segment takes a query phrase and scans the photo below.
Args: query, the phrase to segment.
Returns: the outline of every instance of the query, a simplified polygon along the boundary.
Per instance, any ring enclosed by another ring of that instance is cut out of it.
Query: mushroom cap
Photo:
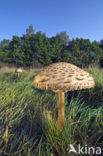
[[[34,87],[36,88],[48,90],[53,90],[55,92],[61,91],[64,92],[78,90],[89,88],[93,87],[94,85],[94,80],[92,76],[87,72],[72,64],[64,62],[60,62],[58,63],[54,63],[50,65],[49,66],[44,68],[36,77],[35,75],[34,82]]]
[[[20,73],[24,71],[22,70],[24,69],[18,68],[14,71],[17,73]]]

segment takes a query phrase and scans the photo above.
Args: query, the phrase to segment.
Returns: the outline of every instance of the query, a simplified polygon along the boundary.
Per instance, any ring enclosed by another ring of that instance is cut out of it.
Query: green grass
[[[103,71],[95,67],[90,67],[92,68],[85,69],[92,74],[95,80],[95,88],[74,92],[69,92],[66,94],[65,107],[65,116],[66,116],[64,125],[63,130],[57,133],[56,129],[57,111],[57,104],[58,100],[57,95],[50,91],[44,91],[33,88],[33,77],[40,71],[34,70],[23,71],[18,79],[17,75],[14,73],[14,69],[10,69],[8,68],[0,70],[0,156],[66,156],[68,152],[67,150],[70,143],[75,144],[75,148],[79,143],[83,146],[87,145],[95,147],[100,145],[103,149]]]

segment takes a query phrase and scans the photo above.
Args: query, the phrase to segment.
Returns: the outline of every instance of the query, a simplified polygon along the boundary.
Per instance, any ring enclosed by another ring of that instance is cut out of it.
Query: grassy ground
[[[33,79],[35,75],[40,71],[36,70],[32,70],[24,71],[18,78],[14,70],[15,69],[3,68],[0,71],[0,156],[64,156],[68,155],[68,152],[69,144],[74,144],[75,148],[79,143],[82,146],[88,145],[94,147],[99,146],[103,149],[103,70],[96,68],[91,68],[85,69],[92,74],[95,80],[95,87],[91,89],[87,89],[82,91],[73,92],[69,92],[66,94],[65,107],[65,113],[66,117],[63,129],[61,132],[57,133],[56,130],[57,108],[57,95],[50,91],[41,91],[33,87]],[[73,153],[69,154],[69,155],[73,156]]]

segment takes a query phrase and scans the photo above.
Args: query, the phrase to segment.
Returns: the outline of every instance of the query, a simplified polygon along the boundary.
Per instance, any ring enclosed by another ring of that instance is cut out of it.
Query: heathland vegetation
[[[103,148],[103,69],[93,68],[89,67],[88,69],[84,69],[92,74],[95,80],[95,87],[93,88],[80,91],[70,92],[66,93],[65,108],[65,116],[66,116],[65,120],[64,127],[61,132],[57,133],[56,129],[57,113],[57,95],[50,91],[45,91],[33,88],[33,78],[39,71],[33,69],[24,71],[19,77],[15,74],[15,69],[11,68],[3,67],[0,71],[0,155],[3,156],[62,156],[66,156],[69,151],[66,149],[69,149],[69,145],[73,144],[76,149],[79,143],[83,148],[86,144],[89,147],[99,147]],[[74,154],[71,152],[71,156]]]
[[[70,40],[66,32],[58,33],[55,37],[47,38],[45,34],[40,32],[34,33],[33,27],[31,26],[26,30],[26,34],[21,37],[13,36],[11,41],[5,39],[1,41],[0,46],[0,66],[4,66],[0,68],[0,156],[69,156],[67,155],[73,156],[73,153],[69,153],[70,144],[74,145],[75,149],[80,144],[81,147],[84,147],[83,151],[89,147],[93,147],[94,148],[99,147],[103,150],[103,69],[98,67],[97,65],[100,61],[102,65],[103,52],[103,48],[102,39],[100,43],[96,41],[91,42],[87,39],[76,39]],[[72,92],[70,91],[66,93],[65,104],[65,120],[64,125],[62,130],[57,133],[56,127],[57,115],[57,95],[50,91],[45,91],[37,89],[33,87],[33,79],[41,69],[29,68],[30,67],[35,67],[39,64],[43,66],[56,62],[61,62],[59,61],[63,61],[71,63],[83,68],[90,73],[91,73],[94,78],[95,82],[94,88],[77,91]],[[27,67],[24,71],[18,76],[13,66],[20,67],[18,66]],[[5,66],[4,64],[8,65],[8,67],[10,63],[10,68]],[[93,155],[93,151],[91,149],[91,155]],[[84,153],[80,153],[81,156]]]
[[[4,39],[0,42],[0,62],[2,62],[12,64],[19,66],[29,67],[31,66],[35,66],[39,63],[42,65],[47,65],[51,63],[63,61],[61,62],[67,62],[72,63],[80,67],[87,67],[91,64],[97,64],[102,58],[103,60],[103,39],[99,42],[95,41],[92,42],[88,39],[78,38],[70,40],[70,39],[66,32],[61,32],[56,34],[56,36],[50,37],[50,38],[45,35],[47,34],[40,32],[42,31],[36,32],[35,32],[32,25],[30,25],[26,30],[26,34],[22,35],[21,37],[17,36],[12,36],[12,40]]]

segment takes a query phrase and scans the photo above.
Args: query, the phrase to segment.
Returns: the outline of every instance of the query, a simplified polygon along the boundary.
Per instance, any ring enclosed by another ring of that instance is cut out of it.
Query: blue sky
[[[0,40],[4,39],[12,39],[12,36],[15,35],[21,36],[26,33],[26,28],[31,24],[33,25],[35,32],[40,31],[45,32],[48,37],[55,36],[57,32],[58,33],[64,31],[66,31],[70,38],[70,39],[78,37],[81,38],[81,37],[87,39],[88,37],[91,41],[95,40],[100,41],[103,37],[103,0],[1,0],[0,3]]]

